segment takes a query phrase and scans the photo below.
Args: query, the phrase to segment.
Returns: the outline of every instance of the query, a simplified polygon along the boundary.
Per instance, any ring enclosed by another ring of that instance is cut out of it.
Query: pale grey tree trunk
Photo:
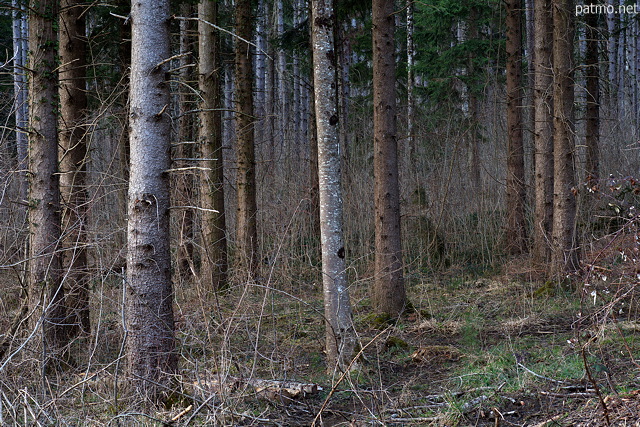
[[[68,318],[66,323],[71,333],[90,334],[89,291],[89,281],[87,259],[87,183],[87,134],[88,130],[86,120],[87,109],[86,80],[86,54],[85,17],[87,5],[84,1],[74,0],[62,0],[59,24],[60,44],[60,138],[60,188],[63,205],[63,216],[62,221],[64,237],[63,266],[67,269],[65,302]]]
[[[267,8],[264,0],[259,0],[257,8],[255,39],[256,48],[255,61],[255,93],[254,108],[256,117],[259,121],[255,128],[256,135],[255,138],[258,144],[264,143],[266,122],[265,111],[265,102],[266,98],[265,93],[266,71],[267,58],[266,55],[267,45],[265,20],[266,22],[266,12]]]
[[[314,74],[315,107],[318,142],[319,185],[323,286],[326,326],[326,346],[328,370],[347,368],[354,354],[356,342],[346,275],[345,250],[343,236],[343,208],[338,133],[337,127],[339,123],[336,94],[337,73],[335,47],[333,34],[335,26],[333,4],[333,0],[312,0],[312,34]]]
[[[395,52],[395,20],[393,0],[373,0],[373,50],[374,166],[375,266],[373,290],[371,300],[375,311],[395,318],[401,314],[405,305],[405,291],[403,275],[402,248],[400,224],[400,209],[396,111],[396,96],[395,83],[396,79]]]
[[[45,371],[55,370],[60,366],[63,349],[68,340],[64,325],[66,315],[62,282],[60,249],[61,227],[60,200],[58,165],[58,139],[57,124],[58,90],[57,33],[55,25],[58,12],[58,0],[29,1],[29,65],[30,75],[29,98],[29,211],[30,253],[28,265],[29,279],[30,318],[32,327],[42,328],[42,347],[38,348]]]
[[[276,67],[277,77],[277,103],[278,107],[277,111],[278,115],[277,119],[278,123],[277,148],[277,153],[278,159],[284,153],[285,147],[285,135],[287,131],[287,126],[289,122],[289,111],[290,113],[288,94],[288,82],[286,64],[286,56],[283,48],[280,45],[277,50],[277,63]],[[283,0],[275,0],[276,33],[278,40],[282,40],[284,33],[284,13]],[[279,161],[276,165],[277,167],[280,163]]]
[[[169,0],[140,0],[132,3],[131,15],[132,29],[132,47],[129,120],[130,126],[130,171],[128,203],[128,227],[126,320],[128,369],[132,385],[143,397],[158,398],[163,385],[167,385],[177,366],[174,335],[173,294],[171,279],[169,221],[169,183],[171,120],[168,111],[170,102],[169,71]]]
[[[14,82],[15,104],[16,140],[17,163],[19,174],[19,192],[21,200],[26,200],[28,190],[26,173],[28,166],[28,139],[27,135],[28,117],[28,105],[27,100],[28,96],[27,81],[25,71],[26,70],[28,47],[28,25],[27,14],[19,0],[12,0],[12,27],[14,59],[13,76]]]

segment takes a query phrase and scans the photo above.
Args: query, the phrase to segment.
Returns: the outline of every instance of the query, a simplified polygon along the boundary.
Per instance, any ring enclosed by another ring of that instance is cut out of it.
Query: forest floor
[[[327,374],[324,362],[324,330],[320,284],[291,269],[271,272],[262,284],[238,286],[217,295],[186,284],[176,286],[176,323],[180,359],[179,392],[173,395],[173,407],[145,413],[135,409],[135,396],[127,395],[123,376],[121,314],[118,309],[119,285],[97,289],[99,316],[94,323],[94,336],[73,345],[92,349],[89,358],[79,361],[79,371],[67,373],[47,384],[49,399],[41,399],[27,382],[28,373],[16,378],[21,366],[17,357],[14,366],[0,375],[0,413],[4,425],[114,426],[119,425],[197,426],[202,425],[309,426],[315,422],[319,426],[418,425],[459,426],[636,426],[640,417],[640,265],[637,235],[620,233],[598,242],[584,257],[585,274],[560,284],[540,282],[525,260],[514,260],[498,274],[469,276],[459,267],[438,275],[417,273],[406,277],[411,308],[399,319],[390,321],[372,316],[367,295],[370,279],[352,278],[351,292],[355,322],[361,346],[359,356],[347,375]],[[275,380],[292,382],[280,388]]]

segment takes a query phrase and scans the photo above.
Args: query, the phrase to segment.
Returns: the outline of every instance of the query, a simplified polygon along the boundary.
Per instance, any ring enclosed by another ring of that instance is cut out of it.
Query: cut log
[[[323,389],[318,384],[306,383],[302,383],[294,381],[288,381],[264,379],[247,379],[229,376],[221,380],[199,381],[193,384],[197,387],[210,390],[217,392],[229,392],[237,390],[242,387],[253,388],[257,396],[268,400],[295,399],[302,399],[316,394]]]

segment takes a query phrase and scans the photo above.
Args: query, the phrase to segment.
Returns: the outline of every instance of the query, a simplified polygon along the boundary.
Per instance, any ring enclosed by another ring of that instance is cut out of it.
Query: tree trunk
[[[507,220],[505,237],[507,252],[513,255],[521,254],[526,251],[526,226],[525,207],[526,197],[525,184],[522,109],[522,47],[521,20],[522,6],[522,0],[506,0],[506,18],[507,38],[506,42],[507,64],[506,76],[507,96],[507,127],[508,131],[507,152],[507,177],[506,184]]]
[[[28,188],[26,172],[28,168],[28,136],[27,132],[28,122],[28,105],[27,101],[28,97],[27,83],[25,72],[27,63],[28,43],[28,30],[26,8],[24,8],[21,2],[17,0],[12,0],[12,21],[14,60],[13,78],[14,82],[16,137],[17,168],[19,171],[19,194],[21,200],[26,201]]]
[[[406,0],[407,16],[407,63],[407,147],[405,151],[407,155],[406,159],[412,159],[415,152],[414,129],[414,110],[415,106],[414,95],[414,61],[415,55],[414,32],[414,0]],[[408,161],[405,167],[410,166]]]
[[[86,140],[87,126],[85,122],[87,105],[86,88],[86,57],[85,16],[87,4],[80,0],[61,0],[60,33],[60,87],[59,92],[61,108],[60,113],[60,188],[63,205],[63,213],[62,224],[64,232],[63,247],[63,267],[67,269],[65,302],[68,318],[66,322],[72,334],[81,333],[86,334],[90,333],[89,291],[89,282],[86,245],[87,241],[86,229],[87,213],[87,145]]]
[[[599,69],[598,46],[599,42],[598,15],[589,13],[586,17],[587,47],[586,45],[586,104],[586,139],[585,143],[586,147],[586,182],[590,189],[596,186],[599,178],[599,152],[600,118]]]
[[[222,139],[221,85],[220,41],[216,30],[202,21],[207,21],[215,24],[217,15],[217,2],[213,0],[202,0],[197,8],[200,19],[198,24],[199,42],[199,89],[201,97],[200,114],[199,141],[201,152],[203,171],[200,178],[201,186],[201,203],[204,210],[202,216],[202,242],[203,250],[201,255],[202,269],[201,277],[204,283],[211,283],[211,288],[216,289],[225,286],[228,263],[227,252],[225,205],[224,200],[224,185]]]
[[[177,158],[175,165],[179,168],[188,168],[193,161],[194,155],[193,142],[194,132],[194,121],[193,116],[189,111],[193,109],[195,104],[192,100],[191,90],[187,89],[191,82],[193,75],[190,65],[193,60],[191,52],[192,48],[191,21],[182,19],[179,23],[179,81],[183,84],[179,86],[177,103],[178,101],[177,140],[178,144],[175,153]],[[176,264],[177,274],[184,276],[190,276],[192,272],[191,268],[194,252],[194,210],[190,208],[181,208],[173,211],[178,228],[178,246],[176,256]],[[194,204],[196,180],[193,173],[188,170],[177,175],[174,195],[177,206],[190,206]],[[180,7],[180,14],[184,17],[189,17],[193,11],[190,3],[182,3]]]
[[[312,31],[314,88],[315,96],[315,113],[318,141],[318,160],[323,286],[326,326],[326,347],[328,371],[347,368],[354,355],[356,341],[348,290],[346,274],[345,252],[343,236],[343,209],[338,132],[338,116],[336,91],[337,83],[336,57],[334,40],[335,20],[332,0],[312,0]]]
[[[236,98],[237,172],[236,182],[237,194],[236,239],[236,263],[238,268],[248,271],[251,275],[255,276],[258,264],[257,259],[257,227],[256,218],[257,210],[256,193],[255,162],[253,100],[253,90],[252,85],[253,77],[251,51],[249,44],[241,40],[236,40],[235,67],[236,86],[235,90]],[[235,7],[235,15],[236,35],[245,40],[252,40],[252,0],[237,0]]]
[[[373,0],[373,75],[374,133],[374,187],[375,219],[375,276],[372,295],[372,303],[375,311],[396,317],[402,313],[405,303],[405,293],[403,275],[398,172],[398,161],[396,133],[395,48],[394,36],[395,30],[394,0]]]
[[[127,288],[125,299],[128,367],[131,383],[143,397],[158,398],[178,366],[175,348],[169,237],[169,183],[171,120],[167,110],[170,103],[169,69],[169,2],[165,0],[142,0],[132,4],[131,16],[132,26],[132,50],[130,92],[130,155],[131,161],[129,187],[128,218]]]
[[[55,24],[58,16],[58,2],[54,0],[30,1],[29,8],[29,67],[31,71],[29,93],[29,205],[30,253],[28,266],[29,270],[30,318],[34,319],[32,327],[39,327],[42,321],[44,349],[39,350],[44,356],[42,361],[45,371],[58,369],[63,348],[67,342],[65,323],[64,293],[62,288],[61,259],[59,249],[61,233],[60,199],[58,165],[57,99],[58,91],[57,33]]]
[[[576,204],[576,194],[574,164],[574,151],[573,104],[574,98],[572,82],[572,58],[573,36],[572,19],[573,4],[572,0],[553,0],[553,7],[553,89],[554,111],[553,119],[554,125],[554,178],[552,250],[550,273],[559,276],[576,271],[579,267],[575,228]]]
[[[281,45],[277,47],[277,53],[276,57],[277,61],[276,69],[277,77],[277,93],[278,99],[276,104],[280,107],[277,110],[278,132],[277,136],[278,142],[276,149],[276,159],[280,159],[285,150],[285,135],[287,131],[287,126],[289,122],[289,114],[290,110],[289,105],[287,82],[286,58],[284,48]],[[275,27],[277,40],[282,40],[284,33],[284,13],[283,0],[275,0],[275,16],[276,20]],[[274,166],[279,170],[279,162],[275,162]]]
[[[534,182],[535,196],[533,242],[533,262],[540,265],[545,264],[550,260],[550,247],[553,212],[553,123],[552,118],[554,106],[551,94],[552,74],[552,25],[551,0],[535,0],[534,5],[535,39],[534,54],[536,59],[534,69],[534,113],[535,117],[534,128],[534,140],[535,154],[534,159],[535,171]]]

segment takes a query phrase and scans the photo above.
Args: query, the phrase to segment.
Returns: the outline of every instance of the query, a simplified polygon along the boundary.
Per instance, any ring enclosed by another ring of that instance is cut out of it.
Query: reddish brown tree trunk
[[[505,237],[508,254],[516,255],[526,251],[526,229],[525,206],[526,197],[525,184],[522,111],[522,45],[521,22],[522,0],[506,0],[506,16],[507,38],[506,42],[507,60],[507,126],[508,132],[507,139],[507,173],[506,186],[507,220]]]
[[[373,310],[396,317],[403,311],[405,303],[405,293],[403,275],[400,216],[397,142],[396,138],[395,47],[394,35],[395,29],[394,0],[373,0],[373,92],[374,114],[374,182],[375,224],[375,276],[372,295]]]
[[[85,15],[87,6],[83,1],[73,0],[62,0],[61,5],[60,30],[60,116],[60,187],[63,205],[63,216],[62,220],[64,235],[63,267],[67,269],[65,302],[68,318],[65,323],[69,325],[72,335],[78,331],[89,334],[90,330],[87,254],[86,246],[87,242],[86,228],[87,216],[87,194],[86,181],[87,145],[86,141],[87,127],[85,120],[87,104],[86,89],[86,62]]]

